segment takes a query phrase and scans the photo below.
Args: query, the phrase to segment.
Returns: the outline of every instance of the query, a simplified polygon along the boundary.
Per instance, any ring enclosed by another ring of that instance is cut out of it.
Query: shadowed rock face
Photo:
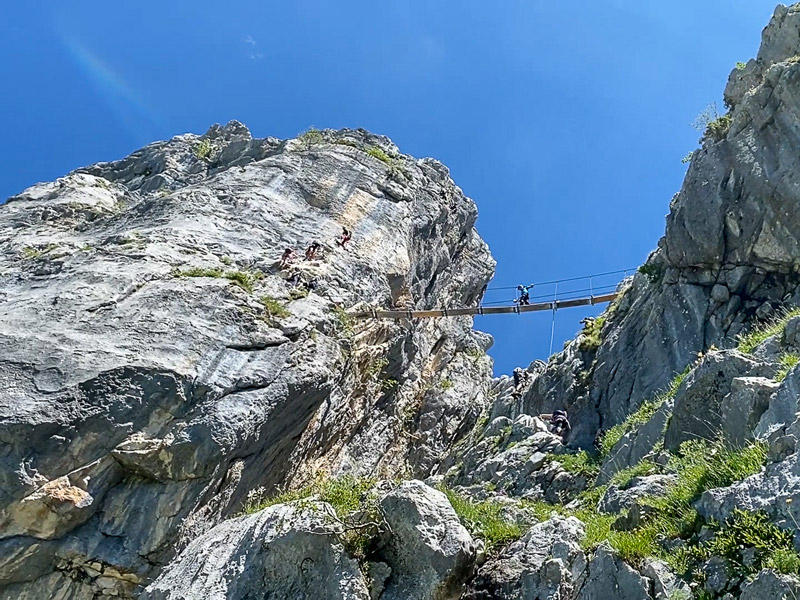
[[[131,596],[192,538],[239,509],[247,492],[260,486],[269,489],[308,479],[318,472],[426,476],[462,431],[470,429],[484,405],[491,361],[465,356],[464,350],[486,350],[492,340],[471,330],[471,318],[421,322],[348,322],[334,310],[364,302],[380,306],[474,305],[495,264],[473,227],[478,213],[438,161],[401,156],[390,140],[361,131],[325,132],[319,143],[253,139],[243,125],[233,122],[201,136],[185,135],[149,146],[120,161],[96,165],[27,190],[0,207],[0,358],[3,401],[0,405],[0,555],[0,586],[7,586],[6,598],[42,598],[61,585],[77,598],[106,589]],[[323,245],[323,257],[279,270],[277,261],[286,246],[302,252],[315,239]],[[353,232],[353,241],[343,249],[333,242],[344,226]],[[373,146],[392,156],[388,164],[364,151]],[[259,301],[267,295],[289,311],[273,315],[276,305]],[[317,283],[305,296],[305,282]]]

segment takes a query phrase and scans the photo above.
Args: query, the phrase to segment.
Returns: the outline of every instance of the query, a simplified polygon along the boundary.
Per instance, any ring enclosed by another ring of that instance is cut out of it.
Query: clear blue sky
[[[679,160],[697,145],[699,134],[689,125],[710,101],[718,102],[732,65],[754,56],[775,4],[772,0],[716,0],[557,2],[550,0],[463,1],[370,1],[268,0],[121,2],[44,0],[7,3],[0,25],[0,106],[5,137],[0,145],[0,199],[39,181],[51,180],[81,165],[119,158],[152,141],[185,132],[203,133],[212,123],[240,119],[257,136],[291,137],[311,125],[322,128],[361,127],[390,136],[405,153],[438,158],[449,166],[456,182],[480,207],[479,229],[499,263],[494,286],[505,286],[633,267],[642,263],[663,232],[669,200],[679,188],[686,168]],[[496,373],[549,355],[550,314],[479,317],[476,326],[495,335]],[[555,349],[580,328],[578,321],[591,311],[572,309],[557,313]],[[508,293],[494,292],[486,300],[502,300]]]

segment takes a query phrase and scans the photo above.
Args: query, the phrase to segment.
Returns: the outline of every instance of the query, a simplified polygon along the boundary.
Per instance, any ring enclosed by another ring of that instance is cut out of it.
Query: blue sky
[[[528,0],[441,2],[401,1],[233,0],[223,3],[202,0],[123,3],[42,0],[7,4],[0,25],[0,101],[5,138],[0,146],[0,199],[39,181],[51,180],[81,165],[120,158],[151,141],[186,132],[203,133],[212,123],[240,119],[257,136],[291,137],[308,127],[361,127],[390,136],[406,154],[436,157],[448,165],[457,184],[479,204],[478,228],[499,263],[493,286],[501,287],[635,267],[643,262],[662,234],[670,197],[679,189],[686,168],[679,160],[697,145],[699,135],[689,124],[712,101],[721,104],[721,94],[733,64],[755,56],[774,1],[676,0],[669,2],[610,0],[601,3]],[[548,355],[551,326],[549,313],[476,318],[476,326],[495,335],[494,357],[498,374]],[[580,329],[579,320],[593,311],[578,308],[557,313],[554,349]],[[487,295],[488,302],[512,297],[506,290]]]

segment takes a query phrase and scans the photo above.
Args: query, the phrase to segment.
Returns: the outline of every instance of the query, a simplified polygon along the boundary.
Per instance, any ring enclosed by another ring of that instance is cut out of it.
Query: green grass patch
[[[369,529],[360,527],[364,521],[382,523],[376,495],[370,491],[375,486],[375,480],[366,478],[356,478],[349,475],[335,479],[320,479],[302,489],[284,492],[265,497],[258,492],[250,494],[243,510],[244,514],[251,514],[274,505],[314,498],[331,505],[342,527],[340,536],[347,551],[353,556],[363,560],[372,534]]]
[[[188,277],[192,278],[197,277],[222,278],[224,275],[223,269],[213,268],[207,268],[195,267],[190,269],[177,271],[177,275],[180,277]]]
[[[259,301],[264,307],[267,313],[270,318],[284,318],[289,317],[291,313],[280,301],[273,297],[267,295],[259,297]]]
[[[588,352],[596,350],[600,346],[602,339],[602,329],[606,321],[606,316],[601,316],[586,321],[580,337],[579,348],[581,351]]]
[[[216,268],[207,268],[196,267],[189,269],[176,271],[175,274],[180,277],[189,277],[193,278],[198,277],[221,278],[227,279],[236,285],[248,292],[252,293],[254,283],[261,278],[261,272],[252,273],[241,271],[226,271]]]
[[[608,456],[614,447],[626,433],[635,429],[648,422],[663,404],[674,396],[680,385],[692,369],[692,365],[688,365],[684,371],[674,377],[665,391],[657,395],[654,399],[646,401],[634,412],[627,417],[625,421],[611,428],[603,435],[600,446],[600,453],[602,457]]]
[[[634,478],[656,474],[659,470],[657,465],[651,461],[644,460],[635,465],[622,470],[615,474],[611,479],[609,483],[622,489],[626,489]]]
[[[354,325],[356,320],[342,308],[337,306],[333,308],[334,324],[334,328],[338,334],[342,335],[349,338],[354,335]]]
[[[390,362],[385,358],[372,358],[367,364],[364,369],[364,375],[366,379],[375,379]]]
[[[781,356],[779,360],[780,367],[773,379],[777,382],[782,382],[792,368],[793,369],[800,361],[800,356],[795,353],[786,353]]]
[[[461,495],[449,488],[442,486],[438,489],[445,494],[453,507],[463,525],[469,530],[472,535],[483,540],[485,544],[487,552],[491,552],[511,542],[520,538],[523,533],[523,527],[518,523],[505,519],[502,515],[502,505],[488,500],[484,501],[473,501]]]
[[[782,333],[788,321],[793,318],[800,315],[800,308],[796,308],[791,310],[785,311],[777,317],[765,323],[753,327],[749,332],[738,337],[738,351],[748,354],[753,352],[755,348],[768,338]]]
[[[392,159],[385,151],[380,148],[376,146],[370,146],[366,151],[366,153],[375,158],[383,162],[388,165],[392,165]]]
[[[446,391],[450,389],[454,386],[452,380],[448,379],[444,379],[440,381],[440,386],[443,391]]]
[[[599,464],[598,457],[590,454],[584,450],[581,450],[576,453],[553,455],[549,455],[552,461],[556,461],[560,463],[565,471],[577,475],[586,477],[588,479],[594,479],[597,475],[599,471]]]
[[[292,288],[289,292],[289,298],[292,300],[296,300],[304,298],[309,295],[309,290],[304,287],[298,287]]]
[[[385,391],[390,391],[395,389],[398,385],[398,380],[391,378],[386,378],[381,380],[380,385],[381,389]]]
[[[746,68],[747,64],[746,62],[737,61],[735,65],[736,70],[743,70]]]

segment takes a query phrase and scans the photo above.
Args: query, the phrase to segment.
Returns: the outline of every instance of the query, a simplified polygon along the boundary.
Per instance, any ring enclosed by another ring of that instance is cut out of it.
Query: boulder
[[[328,504],[310,501],[300,501],[295,503],[275,505],[256,513],[225,521],[191,543],[139,597],[143,600],[227,600],[234,598],[266,597],[285,600],[327,598],[345,600],[370,600],[369,592],[357,562],[347,554],[339,537],[340,526],[336,523],[334,510]]]
[[[674,405],[670,399],[663,404],[647,422],[623,435],[603,462],[597,480],[598,484],[606,484],[617,472],[638,464],[646,456],[651,453],[656,445],[662,438]]]
[[[692,597],[692,592],[690,586],[673,572],[665,562],[655,559],[646,559],[643,564],[641,570],[641,574],[651,580],[653,584],[653,596],[654,600],[690,600]]]
[[[782,600],[793,600],[800,597],[800,579],[794,576],[779,574],[771,570],[761,570],[753,580],[745,583],[741,586],[741,594],[738,600],[765,600],[769,599]]]
[[[535,598],[554,600],[573,597],[576,581],[585,569],[586,561],[579,544],[584,534],[584,525],[574,517],[566,518],[555,516],[547,521],[535,525],[519,540],[511,544],[496,557],[489,560],[481,567],[463,596],[464,600]]]
[[[665,494],[669,488],[676,480],[676,475],[661,475],[657,474],[648,476],[634,478],[625,489],[612,485],[607,488],[598,505],[598,511],[606,513],[618,513],[631,507],[637,499],[650,496],[660,496]]]
[[[736,377],[731,383],[730,391],[723,399],[721,404],[722,428],[722,435],[733,447],[740,447],[754,438],[754,431],[761,417],[767,409],[770,403],[770,398],[780,386],[777,382],[763,377]]]
[[[391,533],[379,552],[382,559],[391,569],[392,576],[386,583],[382,600],[404,600],[410,598],[429,598],[433,600],[455,600],[459,598],[472,572],[477,554],[477,545],[463,525],[444,494],[425,485],[419,481],[410,481],[402,484],[379,500],[381,511]]]
[[[675,452],[683,441],[698,439],[715,440],[719,438],[723,425],[722,412],[722,402],[726,395],[730,392],[733,380],[738,377],[750,376],[771,377],[773,370],[768,364],[757,361],[735,350],[710,352],[705,355],[699,365],[692,370],[679,388],[675,396],[672,415],[665,434],[665,446]]]
[[[589,563],[584,578],[583,584],[576,596],[582,600],[607,600],[611,598],[618,600],[652,600],[650,593],[651,582],[628,565],[613,552],[609,546],[602,544],[597,550]]]

